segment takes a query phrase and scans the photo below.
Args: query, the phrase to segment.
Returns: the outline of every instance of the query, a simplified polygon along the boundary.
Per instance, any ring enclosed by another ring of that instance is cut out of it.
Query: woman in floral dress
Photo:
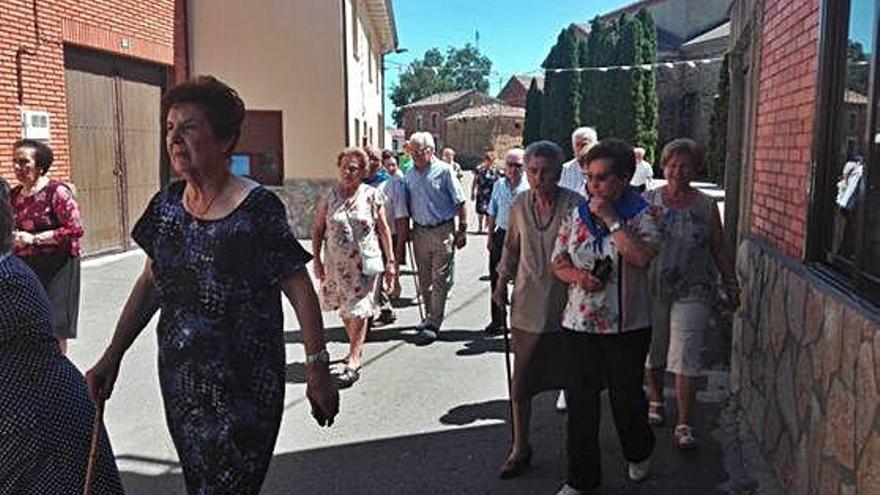
[[[348,387],[359,379],[363,356],[363,348],[370,318],[378,316],[377,287],[382,269],[382,253],[385,253],[384,280],[389,287],[393,286],[397,267],[385,212],[385,197],[379,190],[362,182],[368,173],[369,161],[365,151],[355,148],[347,148],[337,156],[340,181],[319,203],[312,237],[316,276],[321,280],[321,304],[324,311],[339,311],[349,339],[349,352],[346,358],[343,371],[338,377],[340,387]]]
[[[475,209],[478,215],[478,232],[482,233],[489,207],[492,192],[495,182],[501,177],[494,164],[495,158],[495,154],[491,150],[484,153],[482,161],[478,166],[475,172],[472,184],[471,198],[475,203]]]
[[[635,156],[631,147],[623,141],[608,138],[589,150],[583,161],[586,165],[586,183],[591,199],[583,202],[563,218],[553,253],[553,270],[558,278],[569,285],[568,301],[562,316],[562,326],[568,331],[572,376],[567,390],[568,478],[560,494],[569,494],[596,489],[601,482],[599,442],[599,391],[607,385],[614,420],[628,466],[630,480],[639,481],[647,476],[654,444],[654,436],[647,419],[648,404],[642,387],[644,364],[651,337],[650,304],[647,269],[656,252],[659,235],[656,209],[647,203],[629,183],[635,168]]]

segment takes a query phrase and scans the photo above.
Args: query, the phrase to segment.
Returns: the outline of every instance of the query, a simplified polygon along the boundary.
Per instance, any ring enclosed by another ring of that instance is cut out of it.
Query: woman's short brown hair
[[[22,148],[32,149],[34,152],[34,160],[37,170],[40,175],[44,175],[47,173],[54,161],[54,154],[52,150],[48,145],[41,141],[32,139],[20,139],[15,142],[13,146],[13,151]]]
[[[9,187],[6,181],[0,178],[0,253],[6,253],[12,248],[14,222],[12,208],[9,197]]]
[[[190,103],[200,106],[204,111],[214,134],[220,140],[230,140],[230,146],[226,153],[231,154],[235,147],[240,136],[242,123],[245,116],[245,107],[244,103],[235,90],[212,76],[198,76],[193,79],[172,87],[162,98],[161,105],[163,123],[167,118],[169,110],[178,105]]]
[[[704,174],[706,169],[705,158],[705,154],[701,146],[694,140],[687,138],[678,138],[667,143],[662,150],[660,161],[661,167],[665,167],[667,163],[673,156],[681,154],[690,157],[694,169],[697,174]]]
[[[369,160],[367,153],[363,149],[355,147],[350,147],[342,150],[337,157],[337,167],[341,165],[342,161],[347,158],[356,162],[359,163],[360,167],[366,172],[368,170]]]

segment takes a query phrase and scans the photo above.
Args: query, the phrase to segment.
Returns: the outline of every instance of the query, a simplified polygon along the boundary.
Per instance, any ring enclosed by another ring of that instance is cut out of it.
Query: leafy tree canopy
[[[426,51],[422,59],[411,62],[400,76],[398,83],[392,86],[390,97],[396,108],[393,113],[393,118],[399,127],[402,123],[402,114],[400,107],[437,93],[443,92],[474,89],[485,93],[489,88],[488,77],[491,71],[492,63],[489,58],[481,54],[477,48],[468,43],[461,48],[448,47],[444,55],[438,48],[432,48]]]

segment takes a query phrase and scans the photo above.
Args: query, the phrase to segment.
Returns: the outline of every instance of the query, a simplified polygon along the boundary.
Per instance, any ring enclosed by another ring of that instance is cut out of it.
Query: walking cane
[[[511,435],[513,435],[513,415],[512,392],[512,373],[510,361],[510,355],[511,351],[510,346],[509,330],[505,324],[503,331],[503,335],[505,348],[505,363],[508,394],[508,401],[511,430]],[[506,283],[499,280],[499,283]]]
[[[421,283],[419,275],[418,266],[414,253],[414,249],[412,245],[412,240],[408,239],[406,243],[409,253],[410,258],[412,261],[413,269],[413,273],[416,289],[416,298],[420,316],[420,320],[424,321],[425,317],[421,297]]]
[[[85,480],[83,488],[83,495],[89,495],[91,492],[91,486],[94,480],[96,467],[103,424],[104,399],[98,399],[96,403],[95,417],[94,419],[90,446],[87,464]]]

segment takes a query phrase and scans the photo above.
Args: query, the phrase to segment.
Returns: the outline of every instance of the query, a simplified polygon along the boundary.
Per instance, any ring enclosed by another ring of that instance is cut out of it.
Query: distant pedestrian
[[[654,173],[652,165],[645,160],[645,149],[640,147],[633,148],[636,159],[636,168],[630,183],[630,185],[637,188],[643,194],[647,189],[651,189]]]
[[[166,146],[173,172],[183,179],[172,182],[154,196],[131,234],[148,258],[122,311],[110,344],[86,376],[94,398],[110,398],[124,355],[158,309],[161,313],[157,331],[159,380],[168,423],[189,494],[219,493],[258,494],[268,468],[284,411],[285,375],[285,350],[281,293],[285,294],[296,312],[306,350],[307,394],[317,423],[331,425],[338,410],[338,394],[330,379],[320,309],[306,265],[311,258],[290,230],[284,205],[275,194],[250,180],[231,174],[230,161],[245,115],[245,105],[233,89],[210,76],[201,76],[170,89],[162,98],[162,113],[166,131]]]
[[[80,273],[81,239],[84,233],[80,212],[74,193],[70,186],[61,181],[49,178],[47,174],[53,162],[53,153],[50,147],[41,141],[25,139],[17,141],[13,146],[13,158],[15,174],[20,184],[11,190],[11,202],[15,217],[14,254],[22,259],[38,276],[50,299],[53,333],[58,341],[62,353],[67,353],[67,340],[77,337],[80,293]]]
[[[691,139],[676,139],[665,145],[660,160],[668,184],[645,193],[646,200],[661,211],[661,249],[651,268],[653,296],[653,335],[648,359],[650,395],[648,418],[653,425],[664,423],[663,370],[675,374],[677,406],[677,419],[674,431],[675,445],[683,449],[697,447],[697,439],[691,421],[691,413],[694,401],[693,379],[702,373],[703,364],[701,360],[704,338],[717,299],[719,273],[730,301],[738,300],[738,289],[732,259],[726,247],[718,208],[711,197],[692,187],[690,182],[705,171],[703,150]]]
[[[647,419],[648,405],[642,386],[645,360],[651,340],[651,324],[648,267],[656,253],[659,239],[658,211],[628,185],[636,164],[631,146],[619,140],[608,138],[591,149],[585,158],[590,199],[572,210],[564,217],[553,252],[555,275],[569,285],[568,301],[562,316],[562,324],[568,331],[572,377],[566,391],[568,405],[567,426],[568,477],[560,495],[595,489],[601,484],[599,436],[601,388],[607,386],[615,423],[631,480],[640,481],[648,475],[655,439]]]
[[[563,164],[562,172],[559,185],[565,188],[583,195],[587,194],[585,186],[586,182],[578,159],[579,153],[583,155],[594,145],[598,142],[597,131],[590,127],[580,127],[573,131],[571,137],[571,142],[572,152],[575,158]]]
[[[455,161],[455,150],[449,147],[443,148],[442,156],[442,160],[451,166],[456,177],[462,183],[464,174],[461,165]]]
[[[498,281],[497,267],[501,259],[509,222],[510,208],[515,197],[520,193],[529,189],[529,181],[523,180],[524,150],[520,148],[513,148],[505,155],[505,177],[495,183],[488,208],[487,223],[488,234],[487,241],[487,247],[489,254],[490,294],[494,294]],[[491,322],[484,328],[487,333],[500,333],[507,329],[506,307],[496,303],[490,297]]]
[[[400,298],[401,288],[399,280],[400,272],[399,267],[406,262],[406,237],[398,234],[402,230],[406,230],[405,226],[409,216],[407,205],[406,187],[404,183],[404,174],[398,167],[396,159],[391,151],[385,150],[382,153],[383,166],[390,177],[380,188],[386,198],[385,208],[387,220],[391,234],[395,257],[398,268],[393,286],[389,295],[392,300]],[[403,223],[403,227],[398,226]]]
[[[9,494],[39,493],[50,494],[82,494],[96,408],[90,397],[83,377],[77,369],[59,350],[50,315],[52,307],[40,280],[26,264],[11,254],[14,222],[7,183],[0,178],[0,381],[3,385],[0,389],[0,493]],[[124,493],[106,430],[102,426],[94,479],[89,492],[96,495]]]
[[[395,252],[395,269],[388,283],[376,283],[376,298],[379,309],[378,316],[370,320],[370,325],[375,324],[385,325],[396,321],[396,315],[391,304],[391,294],[398,281],[398,269],[399,264],[394,246],[395,220],[391,218],[392,200],[388,195],[390,191],[388,187],[393,179],[383,164],[383,151],[373,147],[368,147],[364,149],[369,159],[368,171],[364,183],[373,186],[382,198],[384,206],[386,222],[391,239],[391,252]],[[383,265],[387,265],[388,259],[384,251],[382,253]]]
[[[413,167],[413,163],[410,140],[406,140],[402,146],[402,151],[398,159],[399,167],[401,171],[405,174]]]
[[[393,284],[396,267],[385,210],[385,198],[378,190],[362,182],[370,167],[368,155],[359,148],[346,148],[336,157],[340,181],[318,204],[312,238],[315,274],[321,282],[321,306],[326,311],[338,311],[343,321],[349,341],[349,352],[344,361],[344,370],[337,380],[341,387],[351,386],[359,379],[363,358],[363,349],[369,320],[379,314],[376,297],[377,283]]]
[[[415,166],[404,177],[407,193],[407,208],[413,223],[411,232],[418,273],[418,281],[422,298],[426,306],[426,319],[416,326],[423,341],[429,343],[437,339],[445,314],[445,308],[453,270],[455,249],[463,248],[466,243],[466,220],[465,197],[460,184],[454,177],[451,167],[434,156],[434,140],[430,133],[421,132],[411,135],[410,142]],[[454,218],[458,217],[457,229]]]
[[[482,161],[475,170],[471,190],[471,198],[475,205],[475,209],[478,216],[478,232],[483,234],[483,227],[486,221],[486,216],[488,212],[489,203],[494,185],[500,176],[495,164],[495,155],[494,151],[486,151],[483,155]]]
[[[565,344],[564,336],[561,332],[560,318],[567,299],[567,286],[555,277],[552,270],[551,255],[562,219],[582,200],[582,196],[558,186],[564,155],[560,147],[550,141],[539,141],[529,145],[524,152],[525,171],[530,189],[517,195],[510,206],[503,252],[498,267],[498,280],[492,300],[501,307],[510,306],[510,321],[514,358],[514,364],[510,391],[513,431],[511,450],[499,473],[501,478],[514,478],[529,466],[533,454],[529,440],[529,427],[532,397],[542,391],[559,389],[567,384]],[[507,281],[513,281],[512,297],[508,298]]]

